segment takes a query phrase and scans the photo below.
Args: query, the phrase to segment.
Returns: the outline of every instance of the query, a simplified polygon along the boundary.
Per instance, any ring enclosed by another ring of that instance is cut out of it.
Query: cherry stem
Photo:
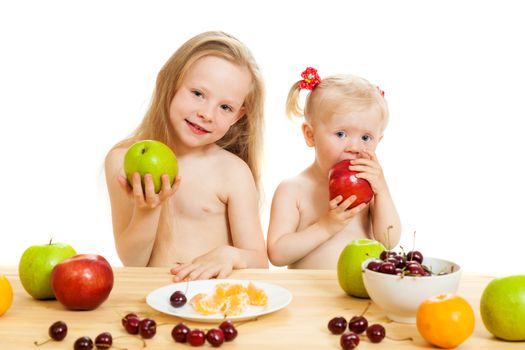
[[[34,345],[39,346],[40,346],[49,342],[53,340],[54,339],[50,338],[46,340],[40,343],[39,343],[36,341],[34,341]]]
[[[114,340],[122,338],[133,338],[138,340],[141,341],[142,345],[142,348],[144,348],[146,347],[146,343],[145,343],[144,339],[137,337],[139,336],[127,335],[121,335],[123,336],[118,336],[113,338]],[[122,349],[126,349],[124,348],[119,348]]]
[[[413,338],[411,337],[399,338],[395,338],[385,335],[385,337],[391,340],[396,341],[413,341]]]
[[[185,281],[187,282],[186,285],[186,289],[184,295],[186,296],[189,286],[189,280]]]
[[[361,314],[360,316],[364,316],[367,311],[371,305],[371,302],[368,302],[367,305],[364,310]]]
[[[101,343],[95,343],[95,347],[98,348],[99,348],[99,346],[102,348],[107,347],[107,344]],[[114,345],[111,345],[111,347],[119,350],[129,350],[126,348],[118,347]]]
[[[258,318],[255,318],[253,319],[239,322],[233,325],[236,327],[236,328],[243,325],[244,324],[251,322],[259,321],[258,320]]]
[[[416,251],[415,250],[415,241],[416,231],[414,231],[413,236],[413,243],[412,252]],[[412,253],[410,261],[414,260],[413,259],[414,254]]]

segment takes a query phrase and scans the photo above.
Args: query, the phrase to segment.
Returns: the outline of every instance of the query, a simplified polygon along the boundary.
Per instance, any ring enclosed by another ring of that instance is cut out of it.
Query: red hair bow
[[[301,75],[303,79],[303,80],[299,82],[299,85],[300,89],[304,89],[313,90],[316,86],[320,84],[321,80],[318,74],[316,69],[311,67],[307,67],[302,73]]]
[[[384,97],[384,91],[382,90],[377,86],[376,87],[382,97]]]

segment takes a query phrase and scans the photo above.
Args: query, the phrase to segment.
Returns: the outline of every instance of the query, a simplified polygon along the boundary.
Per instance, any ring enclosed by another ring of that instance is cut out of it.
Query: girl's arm
[[[229,275],[233,269],[252,268],[268,268],[268,259],[259,216],[258,203],[258,193],[251,172],[245,163],[237,159],[234,163],[229,162],[230,171],[220,184],[227,196],[224,200],[227,204],[228,225],[230,229],[232,244],[215,248],[203,255],[198,257],[188,264],[178,265],[171,269],[171,273],[175,275],[174,280],[179,281],[185,279],[193,280],[198,279],[223,278]]]
[[[346,210],[355,199],[354,195],[343,201],[341,195],[329,201],[329,211],[316,222],[301,231],[297,231],[300,220],[300,213],[298,202],[300,187],[290,182],[283,182],[277,188],[273,198],[267,239],[269,260],[276,266],[284,266],[296,262],[305,256],[332,237],[336,233],[340,231],[355,214],[367,207],[364,203],[350,210]]]
[[[133,187],[129,186],[123,172],[123,161],[126,150],[125,148],[117,148],[108,153],[105,162],[106,179],[111,205],[113,229],[116,248],[118,254],[124,266],[147,266],[154,244],[163,201],[173,194],[178,186],[180,179],[175,182],[171,189],[168,180],[165,175],[162,180],[162,188],[159,194],[154,193],[151,176],[147,175],[145,179],[145,196],[142,189],[140,176],[137,172],[133,177]]]

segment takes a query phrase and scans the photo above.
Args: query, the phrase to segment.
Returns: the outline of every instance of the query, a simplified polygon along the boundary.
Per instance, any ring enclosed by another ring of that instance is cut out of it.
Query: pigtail
[[[304,109],[299,105],[300,87],[300,80],[292,85],[288,94],[286,102],[286,114],[289,119],[299,116],[304,116]]]

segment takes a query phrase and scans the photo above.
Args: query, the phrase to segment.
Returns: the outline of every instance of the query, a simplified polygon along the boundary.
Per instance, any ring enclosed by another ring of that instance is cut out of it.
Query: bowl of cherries
[[[459,285],[461,272],[460,266],[450,261],[436,258],[424,257],[422,253],[418,251],[403,252],[399,253],[390,250],[382,252],[379,259],[374,258],[364,261],[362,265],[362,274],[364,285],[370,297],[375,304],[385,311],[388,318],[395,322],[408,323],[415,323],[416,312],[420,304],[428,298],[445,293],[455,293]]]

